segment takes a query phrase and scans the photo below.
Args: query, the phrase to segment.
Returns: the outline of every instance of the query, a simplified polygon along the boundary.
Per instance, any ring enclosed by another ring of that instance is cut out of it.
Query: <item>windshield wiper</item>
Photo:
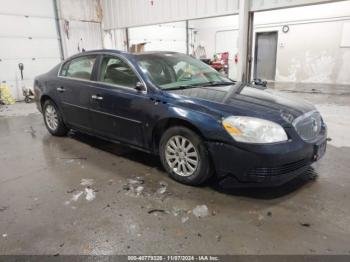
[[[181,90],[185,89],[196,88],[201,86],[203,85],[183,85],[174,87],[168,88],[163,89],[165,90]]]
[[[234,81],[230,82],[222,81],[209,81],[211,82],[203,83],[202,86],[218,86],[231,85],[236,83]]]
[[[185,85],[175,86],[177,87],[166,88],[163,90],[180,90],[194,88],[202,87],[213,86],[225,86],[234,84],[237,82],[231,81],[233,82],[219,81],[209,81],[211,82],[200,83]]]

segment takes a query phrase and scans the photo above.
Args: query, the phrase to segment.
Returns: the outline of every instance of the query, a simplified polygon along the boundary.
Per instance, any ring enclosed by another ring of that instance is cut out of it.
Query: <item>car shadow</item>
[[[280,198],[295,192],[303,187],[307,184],[317,179],[318,175],[314,168],[310,167],[305,173],[283,185],[274,187],[240,187],[229,185],[224,185],[220,184],[220,180],[214,176],[200,187],[206,187],[227,195],[249,197],[247,198],[264,199],[271,199]],[[124,145],[111,142],[92,136],[75,131],[71,131],[69,134],[71,138],[89,145],[90,146],[129,160],[134,161],[158,170],[165,173],[165,171],[161,164],[159,157],[151,154],[134,149]]]
[[[68,135],[71,138],[89,145],[90,146],[104,151],[115,155],[119,157],[127,158],[129,160],[133,161],[164,171],[161,165],[160,159],[156,156],[139,150],[133,149],[125,145],[115,143],[105,140],[92,136],[76,131],[70,131]]]

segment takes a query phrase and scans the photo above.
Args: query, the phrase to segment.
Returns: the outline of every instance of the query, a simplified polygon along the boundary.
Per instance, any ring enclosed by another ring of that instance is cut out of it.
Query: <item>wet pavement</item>
[[[331,139],[325,157],[303,176],[282,187],[272,188],[222,190],[214,179],[201,187],[190,187],[173,182],[164,172],[157,157],[78,133],[72,133],[67,137],[59,138],[49,135],[39,114],[0,116],[0,254],[291,254],[350,254],[350,146],[350,138],[341,129],[348,130],[349,122],[345,122],[349,116],[350,97],[332,96],[328,98],[311,95],[306,99],[314,101],[328,117]]]

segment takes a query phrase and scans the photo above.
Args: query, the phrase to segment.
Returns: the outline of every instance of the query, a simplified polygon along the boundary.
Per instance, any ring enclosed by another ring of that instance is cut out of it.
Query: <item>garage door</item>
[[[135,45],[142,43],[145,43],[144,51],[171,51],[183,53],[186,53],[186,22],[182,22],[168,23],[155,25],[145,26],[141,27],[129,28],[129,38],[130,46]]]
[[[35,76],[45,73],[58,63],[60,59],[59,45],[55,21],[53,1],[45,0],[10,0],[0,0],[0,81],[6,81],[10,87],[12,95],[18,100],[22,100],[22,85],[32,87]],[[23,76],[24,80],[21,82],[21,75],[18,64],[21,63],[24,65]]]

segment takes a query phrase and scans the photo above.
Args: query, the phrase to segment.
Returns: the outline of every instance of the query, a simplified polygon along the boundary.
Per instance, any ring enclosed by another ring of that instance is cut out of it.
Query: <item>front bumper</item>
[[[279,143],[268,145],[258,145],[240,144],[234,145],[218,142],[209,142],[208,146],[218,177],[223,185],[236,186],[242,187],[247,186],[278,186],[283,184],[306,172],[312,163],[320,159],[323,155],[325,151],[327,133],[325,128],[320,134],[314,142],[310,143],[306,143],[300,139],[296,138],[284,143]]]

